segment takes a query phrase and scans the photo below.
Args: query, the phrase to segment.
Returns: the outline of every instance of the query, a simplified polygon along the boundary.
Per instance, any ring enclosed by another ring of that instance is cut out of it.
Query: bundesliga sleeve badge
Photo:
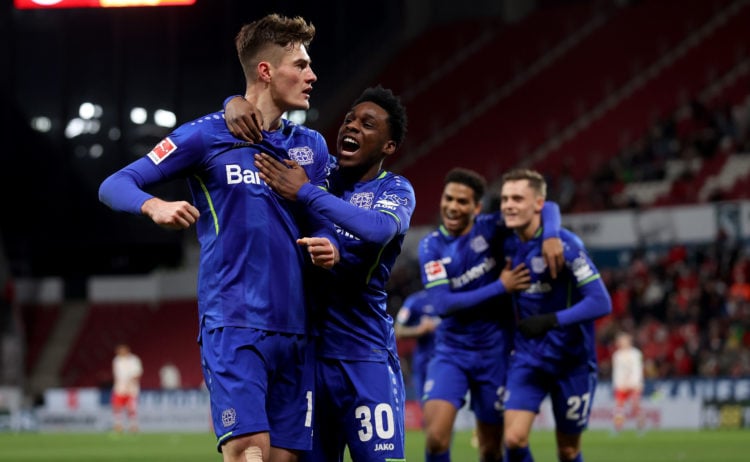
[[[147,155],[154,163],[158,165],[162,161],[178,148],[169,137],[167,137],[154,147]]]

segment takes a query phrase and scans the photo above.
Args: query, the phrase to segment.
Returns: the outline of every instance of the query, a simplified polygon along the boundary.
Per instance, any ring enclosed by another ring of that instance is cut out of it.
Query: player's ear
[[[541,196],[536,196],[535,201],[535,210],[537,213],[541,213],[543,207],[545,202],[545,198]]]
[[[269,62],[265,61],[260,61],[257,66],[258,79],[266,83],[270,83],[271,79],[271,66]]]
[[[397,146],[394,140],[388,140],[384,145],[382,151],[384,155],[385,156],[389,156],[395,153]]]

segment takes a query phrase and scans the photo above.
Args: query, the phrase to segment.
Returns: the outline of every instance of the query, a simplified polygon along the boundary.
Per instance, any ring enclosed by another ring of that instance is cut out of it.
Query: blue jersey
[[[426,291],[422,290],[409,295],[404,301],[396,317],[396,323],[408,327],[414,327],[419,325],[423,316],[433,317],[437,317],[434,307]],[[420,336],[416,338],[416,345],[412,357],[412,368],[419,371],[423,377],[427,364],[433,355],[435,347],[435,334],[432,332]]]
[[[455,350],[496,349],[504,345],[508,347],[513,320],[511,301],[508,295],[499,293],[486,297],[476,303],[448,313],[445,306],[441,306],[447,298],[438,291],[450,291],[444,295],[473,291],[489,287],[502,287],[497,281],[504,265],[503,242],[511,233],[504,225],[501,215],[497,213],[478,215],[469,233],[459,236],[450,235],[443,226],[423,238],[419,247],[419,259],[422,270],[422,282],[428,291],[442,320],[436,332],[436,350],[449,352]]]
[[[393,266],[401,250],[415,205],[414,191],[408,179],[383,170],[372,180],[351,184],[336,178],[336,174],[332,175],[330,194],[308,187],[309,195],[302,190],[298,198],[333,222],[337,230],[340,249],[340,262],[330,271],[318,271],[319,303],[322,308],[316,319],[319,347],[317,354],[322,357],[353,360],[386,361],[389,354],[395,354],[395,337],[392,318],[387,312],[387,294],[385,288]]]
[[[562,228],[559,234],[563,244],[565,266],[553,281],[541,255],[542,243],[541,231],[532,239],[523,243],[516,235],[507,241],[506,250],[515,265],[523,262],[530,271],[531,286],[524,291],[514,293],[513,298],[517,318],[521,319],[540,314],[556,312],[560,326],[537,338],[528,338],[517,331],[514,339],[515,361],[553,373],[561,373],[582,367],[596,371],[596,356],[593,320],[611,311],[611,302],[596,267],[588,255],[581,240],[574,233]]]
[[[329,155],[325,141],[319,133],[285,120],[279,130],[264,133],[264,141],[257,145],[241,142],[232,136],[225,125],[223,113],[216,112],[180,126],[159,143],[150,153],[106,180],[100,188],[100,198],[114,209],[138,213],[143,202],[152,197],[143,191],[143,187],[177,178],[187,178],[195,206],[201,214],[195,228],[201,249],[198,283],[198,299],[200,322],[208,328],[229,326],[254,328],[278,332],[299,334],[307,332],[306,304],[303,288],[303,271],[307,253],[294,241],[311,231],[302,232],[301,225],[307,217],[301,205],[284,200],[270,190],[260,178],[254,163],[254,154],[262,151],[281,159],[293,159],[303,166],[311,182],[324,187],[329,167]]]

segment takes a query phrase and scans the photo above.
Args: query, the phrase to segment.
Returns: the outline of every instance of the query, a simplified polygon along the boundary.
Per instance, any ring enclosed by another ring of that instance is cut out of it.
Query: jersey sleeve
[[[414,209],[414,194],[411,188],[384,190],[376,200],[371,209],[362,208],[338,198],[322,189],[307,183],[301,187],[298,193],[298,199],[320,214],[342,228],[356,235],[365,241],[385,245],[397,234],[406,232],[409,226],[409,222]]]
[[[550,201],[545,201],[544,205],[541,211],[541,218],[543,226],[543,239],[558,238],[560,234],[561,222],[561,218],[560,209],[557,203]]]
[[[556,313],[559,324],[565,326],[594,320],[611,312],[611,298],[596,267],[578,239],[566,239],[564,253],[567,267],[572,274],[574,284],[581,294],[580,301],[567,308]]]
[[[428,235],[421,242],[419,248],[419,260],[423,285],[438,315],[442,317],[451,315],[457,312],[472,308],[493,297],[498,296],[506,292],[505,287],[499,279],[476,289],[457,292],[452,290],[449,278],[441,254],[431,247],[432,236]]]
[[[160,141],[149,153],[114,173],[103,181],[99,189],[99,200],[114,210],[136,214],[140,214],[143,203],[155,196],[145,191],[149,186],[182,176],[185,170],[200,161],[203,151],[204,142],[200,132],[195,130],[188,130],[181,127]]]

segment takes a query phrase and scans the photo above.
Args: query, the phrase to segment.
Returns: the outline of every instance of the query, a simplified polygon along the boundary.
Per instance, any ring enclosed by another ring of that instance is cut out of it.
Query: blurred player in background
[[[633,345],[633,338],[629,333],[619,332],[615,339],[615,350],[612,356],[612,380],[615,402],[615,409],[613,419],[614,431],[619,432],[623,427],[627,418],[626,404],[630,402],[630,412],[635,416],[637,429],[643,431],[645,422],[641,410],[640,404],[644,385],[643,358],[641,351]]]
[[[480,215],[486,182],[482,175],[467,169],[455,168],[446,175],[440,202],[441,226],[420,241],[419,256],[423,284],[436,311],[442,320],[437,330],[435,355],[429,365],[423,395],[427,462],[449,461],[451,439],[457,414],[469,392],[471,409],[475,415],[480,461],[487,462],[503,460],[503,399],[506,376],[507,358],[510,353],[513,324],[513,311],[508,293],[528,287],[528,271],[522,264],[512,268],[504,262],[503,243],[513,233],[504,226],[499,211]],[[560,221],[559,209],[553,202],[547,211],[549,256],[553,265],[563,254],[556,234]]]
[[[273,190],[334,222],[339,235],[341,260],[330,272],[319,272],[314,286],[321,289],[317,295],[321,310],[314,321],[317,334],[313,452],[302,459],[317,462],[342,462],[346,446],[354,462],[404,461],[404,407],[405,393],[398,355],[392,318],[387,314],[387,295],[385,287],[396,259],[400,253],[415,205],[414,191],[408,180],[382,169],[384,159],[395,154],[406,133],[407,117],[399,98],[389,90],[378,86],[366,89],[352,105],[339,129],[337,143],[338,169],[331,174],[329,192],[311,185],[301,169],[293,163],[282,164],[266,155],[256,156],[264,180]],[[244,112],[241,97],[229,101],[226,111],[229,124]]]
[[[301,18],[288,18],[273,14],[243,26],[234,40],[246,80],[246,96],[258,110],[252,114],[254,139],[259,139],[258,124],[262,129],[262,141],[256,145],[240,142],[228,131],[221,111],[179,126],[147,155],[107,178],[100,187],[100,199],[115,210],[146,215],[157,224],[170,229],[183,229],[195,224],[201,252],[198,282],[199,340],[204,377],[210,396],[214,431],[225,462],[295,461],[299,451],[311,449],[311,431],[313,372],[307,354],[310,348],[303,268],[310,262],[330,269],[338,257],[335,230],[311,219],[299,206],[280,199],[261,180],[252,155],[265,151],[281,159],[295,159],[307,173],[311,186],[325,185],[329,169],[329,152],[321,134],[281,118],[287,110],[309,108],[310,91],[317,78],[310,65],[307,49],[316,29]],[[178,178],[188,179],[194,202],[162,200],[146,192],[145,187]],[[303,236],[320,236],[295,242]]]
[[[138,398],[140,390],[140,382],[143,372],[142,363],[139,357],[133,353],[127,344],[118,344],[115,349],[115,356],[112,362],[113,386],[111,401],[113,417],[113,430],[121,433],[126,427],[134,433],[138,430],[137,410]]]
[[[597,269],[588,256],[581,240],[566,229],[559,230],[564,248],[565,267],[554,277],[542,258],[542,225],[541,212],[546,196],[546,183],[538,172],[520,169],[506,173],[502,179],[501,208],[506,225],[515,231],[514,236],[506,241],[506,254],[512,257],[513,265],[524,265],[530,270],[531,284],[528,289],[513,294],[516,315],[519,320],[514,339],[514,354],[511,358],[507,383],[507,399],[505,403],[505,440],[508,462],[533,461],[528,445],[533,421],[545,396],[550,395],[556,426],[558,457],[559,461],[582,461],[581,434],[587,425],[596,386],[597,371],[594,326],[594,320],[611,312],[611,300]]]
[[[421,290],[407,296],[397,314],[395,320],[395,331],[397,339],[407,339],[412,338],[416,339],[416,345],[412,353],[411,364],[411,374],[412,382],[421,402],[421,397],[428,364],[433,355],[435,347],[435,331],[440,321],[426,291]]]

